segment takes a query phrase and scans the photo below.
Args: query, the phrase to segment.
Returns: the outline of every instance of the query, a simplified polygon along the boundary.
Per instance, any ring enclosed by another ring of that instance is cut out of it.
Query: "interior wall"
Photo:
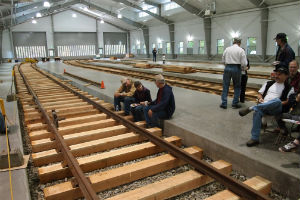
[[[96,33],[96,19],[81,14],[74,11],[63,11],[65,12],[58,13],[53,15],[54,32],[91,32]],[[36,19],[37,23],[35,24],[31,23],[31,21],[26,22],[12,27],[12,32],[46,32],[47,46],[50,50],[54,48],[53,34],[51,24],[51,16],[45,17]],[[12,50],[10,45],[9,32],[8,30],[3,30],[2,43],[2,58],[13,58]],[[103,32],[125,32],[113,26],[106,23],[102,24],[98,20],[98,45],[103,47]],[[77,17],[73,19],[72,14],[76,13]]]
[[[256,37],[257,47],[256,45],[257,55],[262,55],[261,38],[261,11],[250,11],[245,13],[217,16],[213,17],[212,22],[212,41],[211,54],[216,56],[217,50],[217,39],[225,39],[225,48],[230,46],[233,32],[239,32],[242,39],[242,47],[246,49],[248,37]],[[270,8],[269,17],[268,42],[267,51],[267,55],[275,55],[275,43],[273,39],[278,32],[285,32],[288,36],[288,40],[296,55],[299,55],[300,45],[300,4],[275,8]],[[199,17],[194,19],[175,23],[175,54],[178,54],[178,46],[179,42],[184,42],[184,54],[187,54],[187,37],[189,36],[193,37],[194,44],[193,51],[194,55],[198,54],[199,40],[204,40],[205,36],[203,24],[203,20]],[[152,49],[152,43],[157,43],[157,38],[168,38],[168,29],[167,25],[150,27],[150,52]],[[131,46],[136,45],[136,41],[142,41],[143,35],[136,32],[138,31],[132,31]]]

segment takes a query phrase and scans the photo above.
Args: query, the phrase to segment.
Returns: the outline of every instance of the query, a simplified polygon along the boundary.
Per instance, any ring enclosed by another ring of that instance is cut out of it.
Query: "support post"
[[[149,28],[144,28],[143,31],[144,41],[146,48],[146,52],[147,58],[150,58],[149,47]]]
[[[205,38],[205,42],[206,46],[207,54],[208,59],[211,59],[211,18],[204,18],[203,21],[204,19],[204,24]]]
[[[127,31],[127,53],[130,54],[131,54],[131,48],[130,35],[130,31]]]
[[[269,13],[269,9],[267,8],[263,8],[261,11],[261,36],[262,52],[262,58],[264,62],[266,61],[267,49],[268,39],[267,35],[268,31]]]
[[[100,52],[99,51],[99,23],[98,19],[94,20],[96,21],[96,52],[95,52],[97,56]]]
[[[172,59],[175,59],[175,26],[174,24],[170,24],[168,25],[169,29],[170,41],[171,49]]]

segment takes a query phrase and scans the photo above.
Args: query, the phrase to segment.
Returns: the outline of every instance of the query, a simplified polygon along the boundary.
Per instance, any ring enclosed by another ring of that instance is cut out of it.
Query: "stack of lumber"
[[[135,56],[132,54],[126,54],[126,56],[124,57],[129,58],[133,58]]]
[[[139,68],[152,68],[153,66],[147,63],[135,63],[137,64],[133,65],[134,67]]]
[[[170,65],[166,65],[162,67],[164,72],[169,72],[182,73],[186,74],[187,73],[194,73],[195,71],[196,70],[191,67],[183,66]]]
[[[110,60],[117,60],[117,57],[113,57],[115,56],[111,57],[110,56]]]

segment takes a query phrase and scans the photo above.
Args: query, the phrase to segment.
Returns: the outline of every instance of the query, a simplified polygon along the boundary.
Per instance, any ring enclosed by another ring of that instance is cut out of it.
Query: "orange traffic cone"
[[[101,83],[101,87],[99,88],[104,89],[105,89],[104,82],[102,79]]]
[[[66,73],[66,69],[64,69],[64,73]]]

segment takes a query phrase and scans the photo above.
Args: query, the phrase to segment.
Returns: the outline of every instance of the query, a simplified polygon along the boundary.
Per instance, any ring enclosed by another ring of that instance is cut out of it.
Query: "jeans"
[[[247,84],[248,76],[244,74],[242,75],[241,76],[241,87],[240,98],[240,102],[244,103],[245,99],[246,86]]]
[[[125,115],[129,115],[130,111],[130,104],[132,104],[133,103],[135,99],[132,97],[126,97],[121,96],[117,97],[114,97],[114,105],[115,111],[117,106],[119,107],[119,110],[121,110],[121,106],[120,102],[124,102],[124,107]]]
[[[232,77],[234,89],[234,97],[232,103],[232,105],[234,105],[238,104],[241,90],[241,70],[240,66],[236,65],[233,65],[227,64],[224,70],[223,79],[223,89],[221,98],[222,102],[222,105],[227,106],[227,99],[230,83]]]
[[[134,107],[131,108],[131,112],[134,118],[135,123],[136,122],[145,120],[144,119],[144,115],[143,111],[144,107],[143,105],[138,105],[140,106]]]
[[[261,127],[261,122],[263,115],[277,115],[281,114],[282,110],[282,103],[280,99],[279,98],[275,98],[265,103],[259,104],[253,107],[254,112],[255,111],[253,115],[253,124],[251,132],[252,136],[251,139],[255,140],[259,140],[259,138]]]
[[[156,55],[153,54],[153,62],[156,62]]]
[[[146,122],[149,127],[156,127],[160,126],[158,124],[158,120],[161,119],[167,119],[168,117],[166,111],[162,111],[154,112],[152,113],[152,117],[150,118],[148,114],[148,112],[151,108],[151,106],[145,106],[143,110],[144,110],[144,114]]]
[[[5,125],[5,121],[4,117],[0,111],[0,133],[5,133],[6,129]]]

